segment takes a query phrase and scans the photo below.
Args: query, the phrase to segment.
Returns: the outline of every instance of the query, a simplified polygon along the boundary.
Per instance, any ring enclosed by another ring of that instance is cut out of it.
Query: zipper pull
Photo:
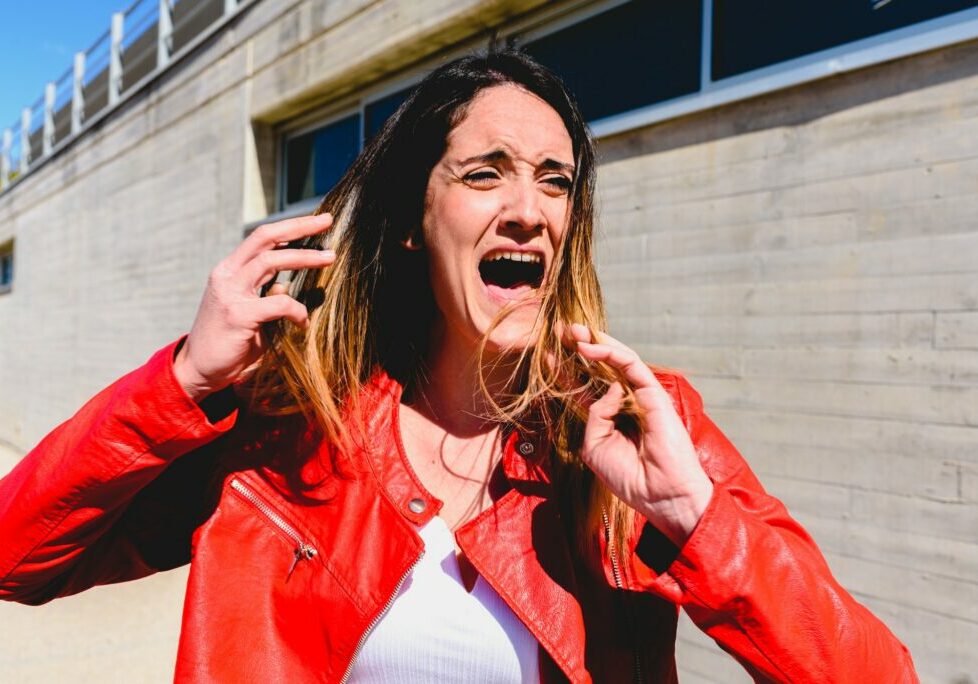
[[[294,551],[294,559],[287,573],[286,582],[290,578],[300,560],[310,560],[316,556],[317,552],[315,548],[301,541]]]

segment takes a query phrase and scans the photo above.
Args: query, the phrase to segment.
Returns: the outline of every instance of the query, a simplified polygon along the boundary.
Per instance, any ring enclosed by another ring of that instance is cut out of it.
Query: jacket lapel
[[[581,606],[576,598],[577,588],[570,551],[550,483],[540,477],[539,468],[516,455],[517,450],[525,456],[531,443],[514,435],[507,442],[504,454],[504,467],[513,487],[490,508],[458,530],[455,535],[460,547],[478,571],[530,630],[547,653],[571,682],[591,682],[585,663],[585,629]]]

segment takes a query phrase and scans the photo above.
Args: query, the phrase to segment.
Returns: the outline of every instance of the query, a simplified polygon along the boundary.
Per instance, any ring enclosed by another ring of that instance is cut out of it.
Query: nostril
[[[522,217],[509,219],[506,223],[506,227],[511,230],[520,231],[534,231],[543,230],[544,226],[544,221],[538,216],[520,216]]]

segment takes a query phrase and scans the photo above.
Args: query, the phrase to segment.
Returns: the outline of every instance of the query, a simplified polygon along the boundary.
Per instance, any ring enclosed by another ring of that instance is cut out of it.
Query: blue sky
[[[0,130],[19,121],[21,108],[32,104],[43,96],[45,84],[58,78],[72,66],[74,53],[89,48],[100,34],[109,29],[112,13],[125,9],[132,4],[132,0],[0,0],[0,17],[7,68],[0,72]]]

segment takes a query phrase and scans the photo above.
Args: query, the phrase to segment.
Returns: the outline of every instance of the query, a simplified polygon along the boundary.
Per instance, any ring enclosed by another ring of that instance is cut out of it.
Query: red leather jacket
[[[361,645],[424,550],[414,527],[437,513],[440,504],[425,491],[407,464],[397,428],[400,385],[381,373],[363,394],[364,441],[339,473],[329,472],[321,443],[297,421],[239,418],[236,410],[214,423],[182,390],[172,374],[173,345],[93,398],[75,417],[56,429],[0,483],[0,598],[35,604],[100,584],[133,579],[192,560],[176,672],[177,681],[342,681]],[[715,485],[715,496],[686,545],[676,550],[648,524],[639,529],[628,549],[608,549],[602,538],[592,559],[574,553],[548,473],[545,442],[532,436],[509,435],[503,460],[506,489],[494,506],[458,530],[457,541],[473,564],[540,641],[542,681],[675,682],[674,644],[679,606],[759,681],[820,682],[917,681],[908,652],[884,626],[837,584],[812,540],[777,500],[766,494],[739,454],[703,413],[698,395],[680,376],[661,375]]]

